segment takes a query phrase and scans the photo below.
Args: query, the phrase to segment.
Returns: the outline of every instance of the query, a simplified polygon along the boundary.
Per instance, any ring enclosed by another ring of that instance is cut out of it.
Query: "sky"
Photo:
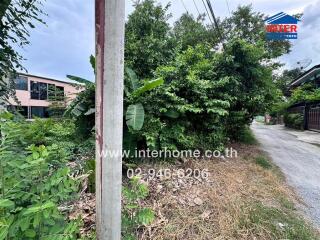
[[[42,18],[46,21],[46,25],[37,24],[35,29],[30,30],[30,44],[23,49],[19,50],[26,60],[23,63],[30,74],[54,78],[62,80],[66,79],[66,75],[69,74],[83,77],[90,80],[94,80],[94,76],[93,71],[89,63],[89,56],[94,53],[95,46],[94,21],[94,0],[66,0],[62,1],[54,0],[49,0],[44,3],[43,10],[49,15]],[[216,16],[222,18],[227,17],[240,5],[252,4],[253,9],[271,16],[280,12],[284,12],[288,14],[304,13],[303,18],[298,28],[298,40],[291,40],[293,44],[291,53],[281,57],[280,61],[286,64],[285,68],[291,68],[296,66],[296,62],[306,59],[312,59],[312,63],[309,67],[316,64],[320,64],[320,0],[256,0],[252,1],[248,0],[211,0]],[[196,16],[198,15],[194,2],[201,13],[206,12],[201,0],[158,0],[163,6],[171,2],[171,6],[169,10],[172,14],[169,24],[173,24],[186,10]],[[132,6],[132,0],[126,0],[126,15],[128,16],[134,9]]]

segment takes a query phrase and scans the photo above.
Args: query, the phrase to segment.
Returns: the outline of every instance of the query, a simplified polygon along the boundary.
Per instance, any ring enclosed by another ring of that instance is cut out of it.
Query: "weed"
[[[243,128],[239,135],[239,142],[250,145],[257,145],[258,143],[253,133],[249,127],[245,127],[244,130]]]
[[[268,169],[272,168],[272,166],[268,159],[266,157],[262,156],[258,156],[258,158],[257,156],[255,160],[256,164],[257,164],[262,167],[266,169]]]
[[[252,229],[255,235],[265,235],[272,239],[297,239],[310,240],[317,239],[314,233],[312,228],[301,219],[289,211],[285,211],[277,208],[272,207],[268,207],[259,202],[250,205],[250,209],[248,217],[241,219],[240,223],[240,227],[246,229]]]

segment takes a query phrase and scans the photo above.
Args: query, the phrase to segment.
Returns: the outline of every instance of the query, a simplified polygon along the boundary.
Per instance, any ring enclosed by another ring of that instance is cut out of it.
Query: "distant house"
[[[288,111],[294,113],[299,113],[303,115],[304,119],[304,129],[319,131],[320,131],[320,101],[315,101],[313,102],[301,102],[294,105],[289,108]],[[320,65],[316,65],[296,78],[290,85],[290,90],[292,90],[296,88],[305,84],[310,84],[315,88],[320,88]]]
[[[73,100],[82,89],[81,85],[72,82],[44,77],[37,76],[28,74],[19,74],[15,80],[16,99],[10,98],[7,107],[9,109],[16,109],[24,116],[28,119],[31,119],[35,117],[44,118],[50,117],[49,107],[52,102],[50,101],[59,101],[64,102],[66,106]]]
[[[320,65],[316,65],[307,71],[302,74],[297,78],[290,84],[290,88],[292,89],[302,85],[306,83],[309,83],[314,84],[315,89],[320,87]]]

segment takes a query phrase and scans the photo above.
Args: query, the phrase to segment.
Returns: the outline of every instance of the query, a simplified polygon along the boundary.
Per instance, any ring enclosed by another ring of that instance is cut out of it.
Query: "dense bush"
[[[297,113],[285,113],[284,118],[284,122],[286,126],[292,128],[302,130],[304,129],[304,118],[303,114]]]
[[[190,149],[218,148],[222,146],[225,141],[224,126],[224,118],[228,113],[228,109],[230,105],[228,95],[223,92],[229,81],[228,77],[222,78],[218,78],[213,70],[214,60],[214,56],[209,47],[200,45],[195,48],[190,48],[184,52],[178,55],[171,65],[160,67],[156,70],[156,76],[163,78],[166,83],[148,94],[142,97],[141,100],[145,106],[147,115],[145,125],[142,130],[141,135],[146,139],[146,143],[149,148]]]
[[[316,88],[314,84],[310,84],[310,83],[299,87],[293,90],[291,95],[289,99],[290,104],[293,104],[303,102],[311,102],[320,101],[320,88]]]
[[[278,97],[272,75],[275,65],[270,59],[280,55],[291,46],[287,41],[277,44],[266,43],[264,35],[258,30],[263,29],[263,14],[253,13],[250,7],[239,8],[228,21],[223,22],[227,29],[231,30],[235,24],[240,28],[236,31],[244,40],[227,35],[223,49],[218,50],[217,31],[203,25],[202,19],[194,20],[192,16],[184,15],[171,29],[168,20],[170,16],[167,12],[168,6],[163,7],[152,0],[135,2],[135,10],[128,18],[126,25],[126,34],[125,53],[126,67],[134,70],[125,74],[125,93],[124,106],[126,114],[124,118],[127,123],[124,127],[124,148],[129,149],[140,148],[163,149],[211,149],[222,148],[225,143],[230,140],[239,140],[245,133],[244,129],[250,124],[256,115],[264,114],[274,100]],[[94,89],[88,89],[77,98],[73,105],[78,112],[75,117],[76,121],[90,118],[91,122],[88,126],[93,127],[94,112],[86,105],[94,103]],[[134,94],[138,84],[142,89],[145,84],[151,85],[155,82],[150,79],[164,79],[164,84],[150,91]],[[245,29],[239,24],[243,20],[254,26],[253,30]],[[199,38],[198,34],[206,37],[202,42]],[[194,32],[189,30],[189,26],[194,26]],[[185,38],[186,34],[190,37]]]
[[[69,176],[70,170],[67,166],[67,160],[66,155],[57,154],[58,146],[54,144],[50,146],[46,147],[42,145],[31,145],[26,148],[22,148],[26,143],[25,132],[25,123],[12,121],[12,114],[5,113],[1,115],[0,122],[0,173],[1,177],[0,184],[0,239],[59,239],[68,240],[75,239],[78,233],[79,225],[77,221],[68,221],[64,213],[59,208],[62,204],[75,198],[78,188],[78,181]],[[34,139],[42,143],[44,136],[40,138],[38,133],[41,129],[34,132],[37,137]],[[47,125],[43,124],[46,132]],[[36,123],[35,126],[39,126],[42,124]]]

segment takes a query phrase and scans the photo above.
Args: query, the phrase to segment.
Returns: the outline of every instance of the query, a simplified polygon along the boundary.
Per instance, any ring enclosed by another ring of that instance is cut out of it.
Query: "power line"
[[[200,15],[201,15],[197,6],[195,0],[193,0],[193,2],[197,11],[200,17]]]
[[[223,38],[222,34],[218,25],[218,23],[215,17],[214,13],[210,0],[206,0],[206,1],[208,5],[208,7],[211,13],[212,17],[214,21],[214,23],[219,35],[220,35],[220,39],[223,45],[224,45],[223,42]]]
[[[229,15],[231,15],[231,13],[228,0],[226,0],[227,10],[228,8]]]
[[[189,14],[188,9],[187,11],[186,5],[185,5],[183,0],[181,0],[183,6],[187,13],[188,14]]]
[[[211,19],[209,12],[205,3],[204,0],[202,0],[204,6],[207,13],[207,15],[212,25],[214,25],[212,20]]]

